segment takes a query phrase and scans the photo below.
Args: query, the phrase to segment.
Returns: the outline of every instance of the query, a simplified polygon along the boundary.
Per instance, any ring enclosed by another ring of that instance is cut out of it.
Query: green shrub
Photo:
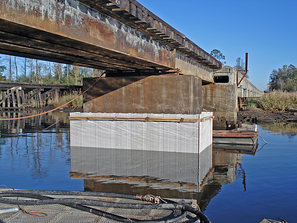
[[[256,108],[260,107],[259,103],[260,105],[260,100],[257,98],[247,98],[246,103],[247,103],[247,107],[252,108]]]

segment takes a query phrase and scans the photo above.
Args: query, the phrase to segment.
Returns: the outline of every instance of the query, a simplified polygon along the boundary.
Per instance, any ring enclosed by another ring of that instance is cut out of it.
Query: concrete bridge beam
[[[79,1],[73,0],[40,0],[36,1],[26,0],[0,0],[0,53],[8,54],[52,61],[107,70],[124,70],[128,71],[143,70],[167,70],[176,69],[182,74],[190,74],[201,78],[205,81],[211,82],[213,77],[213,69],[221,68],[221,63],[215,59],[173,28],[135,1],[122,0],[118,1],[95,1],[83,0]]]

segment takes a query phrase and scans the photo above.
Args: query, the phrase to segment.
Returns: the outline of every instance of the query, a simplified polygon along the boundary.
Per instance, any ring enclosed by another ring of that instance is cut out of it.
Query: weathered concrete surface
[[[224,66],[223,68],[215,72],[214,75],[215,83],[217,78],[218,79],[224,77],[228,77],[229,80],[228,83],[221,83],[219,82],[215,84],[226,85],[237,85],[237,80],[240,81],[243,76],[239,71],[238,74],[238,79],[237,76],[237,71],[236,69],[229,66]],[[238,86],[237,89],[238,93],[238,97],[260,97],[264,94],[263,91],[258,90],[249,80],[245,77]]]
[[[237,104],[237,87],[234,85],[222,85],[216,84],[214,85],[206,85],[202,86],[202,95],[203,111],[212,111],[215,117],[213,121],[214,129],[224,129],[230,125],[234,125],[237,121],[237,113],[238,109]]]
[[[73,0],[0,0],[0,53],[9,54],[53,61],[108,70],[126,70],[130,71],[142,69],[155,70],[179,69],[180,74],[188,74],[200,77],[207,82],[212,80],[212,70],[221,68],[221,63],[215,59],[177,31],[142,6],[134,0],[103,0],[97,1],[83,0],[79,1]]]
[[[1,44],[1,49],[3,53],[17,51],[16,53],[21,55],[25,54],[34,56],[41,59],[55,60],[59,62],[65,61],[79,65],[85,65],[99,68],[104,67],[115,69],[142,68],[148,67],[153,65],[158,68],[163,69],[171,67],[172,57],[173,55],[170,48],[160,41],[151,40],[149,36],[138,31],[108,16],[86,6],[79,8],[80,3],[77,1],[68,1],[42,0],[37,1],[21,0],[12,1],[8,0],[2,0],[0,6],[1,39],[4,41]]]
[[[261,97],[263,94],[263,92],[259,91],[252,83],[245,78],[241,82],[237,87],[237,81],[239,82],[243,76],[239,72],[237,79],[237,70],[233,68],[228,66],[224,66],[221,70],[216,71],[214,74],[214,80],[215,84],[211,85],[205,85],[202,87],[203,103],[203,111],[212,111],[215,117],[214,122],[214,129],[220,129],[233,128],[237,121],[237,113],[239,108],[238,103],[238,98],[255,97]]]
[[[190,75],[159,75],[161,76],[137,77],[114,77],[116,78],[109,77],[103,78],[97,82],[93,89],[89,92],[83,107],[84,112],[131,113],[154,113],[158,114],[162,113],[169,114],[200,114],[202,106],[202,93],[201,89],[202,83],[201,79]],[[84,79],[84,89],[87,89],[94,80],[94,78]]]
[[[84,98],[84,103],[88,102],[104,95],[110,93],[133,83],[141,80],[147,77],[148,76],[131,76],[127,77],[126,76],[122,77],[106,77],[102,78],[92,87],[91,87],[97,78],[84,78],[83,81],[83,88],[82,92],[90,88]]]
[[[213,70],[206,66],[198,62],[197,60],[190,58],[183,54],[178,52],[176,52],[175,67],[179,69],[182,74],[189,75],[193,75],[199,77],[204,81],[209,82],[213,82]]]

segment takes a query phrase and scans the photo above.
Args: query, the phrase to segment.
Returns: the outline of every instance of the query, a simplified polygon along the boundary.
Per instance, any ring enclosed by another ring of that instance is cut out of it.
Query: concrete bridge
[[[208,118],[201,112],[213,112],[218,119],[214,123],[224,123],[225,127],[236,122],[237,96],[232,94],[239,89],[232,84],[234,91],[226,91],[227,88],[216,82],[215,76],[219,74],[222,64],[182,34],[134,0],[39,0],[35,1],[27,0],[0,0],[0,53],[15,55],[101,69],[106,70],[106,77],[97,82],[88,95],[84,102],[84,112],[101,113],[111,113],[115,121],[118,113],[121,120],[123,120],[122,113],[137,114],[154,114],[154,118],[159,115],[158,122],[181,120],[190,120],[193,125],[193,131],[189,130],[188,134],[196,134],[194,129],[198,127],[207,126],[205,134],[212,135],[208,125],[212,126],[211,114]],[[210,144],[212,139],[206,140],[207,144],[199,141],[205,137],[200,135],[192,141],[196,145],[205,144],[200,152]],[[96,80],[92,79],[85,79],[83,88],[86,89]],[[152,120],[153,119],[145,116],[136,119]],[[233,104],[226,103],[231,96]],[[166,116],[161,114],[173,114],[173,118]],[[207,125],[201,125],[202,120],[207,121]],[[103,117],[95,116],[96,121]],[[135,121],[135,117],[130,117],[132,121]],[[86,117],[76,117],[81,120]]]
[[[205,81],[212,82],[212,70],[221,68],[221,63],[215,59],[179,32],[134,0],[44,0],[33,1],[29,0],[0,0],[0,53],[15,55],[89,67],[112,71],[131,72],[142,70],[156,74],[165,73],[171,70],[200,77]]]

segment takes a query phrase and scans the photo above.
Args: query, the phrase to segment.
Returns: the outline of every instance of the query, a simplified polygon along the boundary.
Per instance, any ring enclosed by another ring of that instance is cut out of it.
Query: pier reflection
[[[71,159],[71,178],[84,178],[85,190],[141,194],[153,194],[165,196],[169,198],[183,198],[187,199],[196,198],[197,194],[200,190],[200,184],[208,173],[212,166],[212,148],[209,147],[199,154],[148,151],[126,150],[95,148],[70,147]]]
[[[237,177],[241,177],[244,184],[245,182],[245,175],[243,167],[241,165],[241,159],[244,154],[254,154],[254,152],[247,152],[245,148],[221,148],[217,147],[214,149],[210,146],[200,154],[178,153],[147,151],[139,151],[93,148],[70,147],[71,159],[71,170],[70,177],[73,179],[84,179],[84,189],[87,191],[96,191],[117,193],[138,194],[152,194],[167,198],[182,199],[194,199],[204,211],[210,200],[220,192],[222,185],[233,183]]]
[[[52,129],[56,129],[65,128],[69,127],[69,120],[67,117],[68,112],[57,111],[38,116],[24,119],[6,120],[0,120],[1,128],[1,138],[6,136],[10,137],[15,136],[12,134],[21,134],[32,133],[43,130],[49,127]],[[30,109],[26,110],[13,111],[3,110],[0,114],[0,118],[2,119],[19,118],[39,114],[45,111],[41,109]],[[62,118],[66,116],[66,118]]]

